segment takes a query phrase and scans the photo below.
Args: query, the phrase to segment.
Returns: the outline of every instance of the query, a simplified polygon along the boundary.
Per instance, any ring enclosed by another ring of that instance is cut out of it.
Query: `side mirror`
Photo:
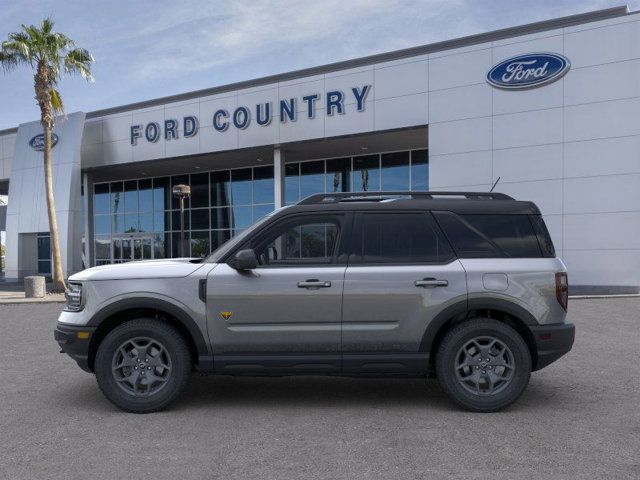
[[[231,265],[235,269],[240,271],[249,270],[255,269],[258,265],[258,261],[255,253],[253,249],[245,249],[237,252],[235,256]]]

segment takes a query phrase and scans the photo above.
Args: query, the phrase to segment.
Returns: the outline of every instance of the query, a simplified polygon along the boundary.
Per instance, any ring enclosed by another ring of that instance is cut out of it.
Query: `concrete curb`
[[[19,296],[4,298],[0,297],[0,305],[26,304],[43,303],[41,304],[59,303],[63,303],[66,301],[64,295],[65,294],[49,294],[44,297],[40,298],[33,298],[17,297]]]

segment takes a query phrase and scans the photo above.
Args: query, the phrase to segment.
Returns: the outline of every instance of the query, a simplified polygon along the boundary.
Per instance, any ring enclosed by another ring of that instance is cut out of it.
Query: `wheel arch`
[[[479,298],[457,303],[446,308],[431,321],[424,335],[420,347],[420,351],[429,352],[429,371],[432,372],[438,346],[449,329],[462,321],[477,317],[492,318],[508,325],[518,332],[525,342],[531,355],[533,370],[537,367],[537,350],[534,336],[529,326],[539,324],[534,316],[524,308],[507,300],[492,298]]]
[[[212,361],[209,346],[199,326],[189,313],[180,307],[162,299],[154,298],[127,298],[112,303],[98,311],[92,318],[88,325],[96,327],[96,330],[92,336],[89,346],[88,357],[89,370],[94,371],[95,358],[99,345],[110,331],[129,320],[136,318],[155,318],[166,322],[177,328],[188,343],[192,356],[193,363],[201,369],[208,370]]]

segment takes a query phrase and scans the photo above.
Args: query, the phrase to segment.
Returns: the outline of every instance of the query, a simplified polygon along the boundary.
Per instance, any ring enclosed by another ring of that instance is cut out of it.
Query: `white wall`
[[[429,59],[429,111],[430,177],[433,189],[459,189],[486,190],[500,176],[501,180],[496,189],[520,199],[535,201],[544,214],[558,251],[568,265],[572,284],[634,286],[640,285],[640,87],[640,14],[545,32],[432,55]],[[486,83],[485,75],[492,66],[509,57],[531,52],[555,52],[563,54],[572,62],[571,70],[559,81],[536,89],[517,91],[496,90]]]

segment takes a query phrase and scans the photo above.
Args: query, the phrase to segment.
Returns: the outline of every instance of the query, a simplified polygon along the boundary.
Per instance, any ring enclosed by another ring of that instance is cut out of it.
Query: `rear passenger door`
[[[417,211],[400,212],[396,211],[382,212],[378,211],[357,213],[354,220],[352,251],[344,281],[342,343],[344,372],[360,373],[369,371],[396,373],[421,371],[426,368],[427,355],[420,351],[420,345],[429,323],[444,309],[458,302],[465,305],[467,293],[465,271],[437,226],[430,213]]]

